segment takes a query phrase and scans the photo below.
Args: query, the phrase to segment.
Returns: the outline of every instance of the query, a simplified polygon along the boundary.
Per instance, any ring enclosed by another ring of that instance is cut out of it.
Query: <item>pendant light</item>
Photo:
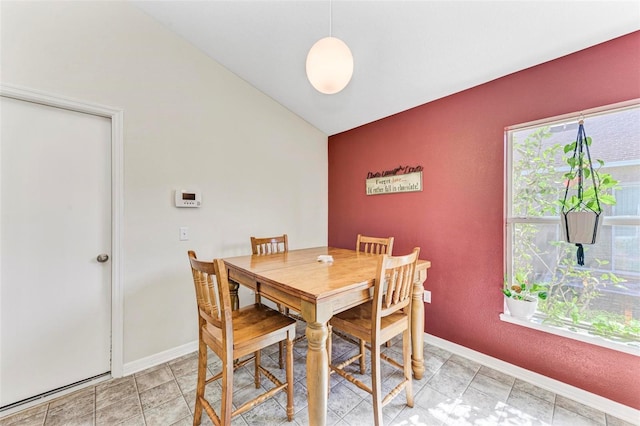
[[[332,4],[330,0],[329,32],[329,36],[319,40],[310,48],[306,61],[306,72],[308,80],[315,89],[324,94],[334,94],[339,92],[344,89],[351,79],[353,72],[353,56],[348,46],[341,40],[332,36]]]

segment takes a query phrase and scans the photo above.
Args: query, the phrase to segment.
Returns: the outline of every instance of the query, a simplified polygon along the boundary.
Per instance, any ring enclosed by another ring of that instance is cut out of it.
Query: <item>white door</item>
[[[100,263],[97,255],[111,253],[111,119],[4,97],[0,98],[0,407],[96,376],[109,372],[111,363],[111,260]]]

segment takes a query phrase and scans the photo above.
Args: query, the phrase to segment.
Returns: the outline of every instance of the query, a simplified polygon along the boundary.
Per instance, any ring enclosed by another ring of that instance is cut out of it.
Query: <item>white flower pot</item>
[[[537,308],[538,304],[538,299],[533,300],[535,301],[519,300],[511,298],[506,298],[507,305],[509,313],[512,317],[528,320],[533,316]]]
[[[582,244],[595,244],[597,236],[602,220],[602,214],[597,214],[591,211],[572,211],[560,215],[561,219],[561,227],[564,239],[567,243]]]

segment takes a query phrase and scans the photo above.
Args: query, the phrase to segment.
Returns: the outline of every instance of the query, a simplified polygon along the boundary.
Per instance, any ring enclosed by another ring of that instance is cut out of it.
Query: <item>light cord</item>
[[[329,3],[329,36],[332,37],[332,0],[330,0]]]

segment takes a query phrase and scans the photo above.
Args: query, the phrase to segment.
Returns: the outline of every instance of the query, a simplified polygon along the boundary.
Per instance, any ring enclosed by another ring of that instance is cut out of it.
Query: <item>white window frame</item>
[[[511,217],[511,209],[513,200],[512,195],[513,188],[511,170],[513,159],[513,150],[511,133],[517,131],[555,125],[576,119],[580,117],[586,119],[595,116],[623,110],[640,106],[640,98],[628,101],[563,115],[507,127],[504,130],[504,136],[505,156],[504,160],[505,180],[504,214],[505,222],[504,245],[505,249],[504,262],[504,269],[508,277],[514,276],[512,272],[513,230],[516,224],[523,223],[548,224],[560,224],[560,217]],[[640,357],[640,345],[619,342],[580,331],[573,331],[569,329],[542,323],[544,317],[537,314],[530,321],[514,318],[506,313],[506,300],[501,315],[500,320],[571,339],[580,341],[635,355]],[[636,216],[605,216],[601,226],[629,225],[640,226],[640,218]]]

